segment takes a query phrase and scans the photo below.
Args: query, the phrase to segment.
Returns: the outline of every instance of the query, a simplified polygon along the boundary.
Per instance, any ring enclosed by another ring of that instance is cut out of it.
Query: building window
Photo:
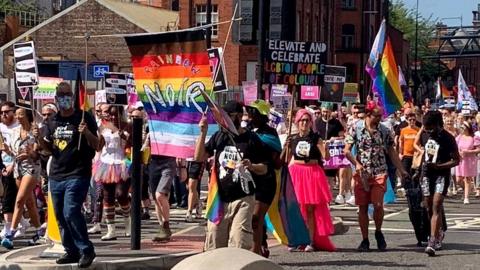
[[[347,9],[354,9],[355,7],[355,0],[342,0],[342,8]]]
[[[352,24],[345,24],[343,25],[342,26],[342,48],[345,49],[349,49],[354,48],[355,34],[355,26]]]
[[[196,5],[196,11],[195,15],[196,21],[196,26],[202,26],[207,24],[207,5]],[[217,5],[212,5],[211,20],[213,25],[211,29],[212,29],[212,38],[217,38],[218,36],[218,25],[215,24],[218,23],[219,18],[218,13],[218,9]]]
[[[355,79],[356,71],[356,65],[352,63],[345,63],[344,65],[346,68],[346,82],[357,82],[356,77]]]

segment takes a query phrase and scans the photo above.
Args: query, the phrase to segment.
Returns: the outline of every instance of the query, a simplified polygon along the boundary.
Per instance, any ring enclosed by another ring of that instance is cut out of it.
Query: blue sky
[[[450,17],[458,17],[463,16],[463,25],[467,26],[472,25],[472,10],[476,10],[480,0],[419,0],[419,12],[422,16],[428,18],[431,14],[433,19],[439,18],[438,19]],[[450,26],[456,26],[460,25],[460,19],[447,19],[441,21]],[[405,6],[415,8],[417,0],[401,0],[407,5]]]

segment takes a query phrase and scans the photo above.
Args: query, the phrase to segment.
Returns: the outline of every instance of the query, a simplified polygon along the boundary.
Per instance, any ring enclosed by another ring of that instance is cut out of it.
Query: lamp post
[[[418,74],[418,14],[419,0],[417,0],[416,3],[416,16],[415,35],[415,53],[414,57],[415,61],[414,74],[414,96],[417,97],[417,102],[418,100],[418,79],[419,81]]]

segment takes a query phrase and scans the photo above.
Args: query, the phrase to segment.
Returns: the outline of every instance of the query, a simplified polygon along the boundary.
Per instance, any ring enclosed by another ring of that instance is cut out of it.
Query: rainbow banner
[[[392,46],[389,38],[386,33],[386,21],[383,20],[372,47],[370,55],[366,66],[366,70],[369,74],[373,82],[372,88],[373,92],[377,94],[379,98],[379,103],[384,109],[385,115],[389,115],[400,109],[404,102],[404,98],[399,81],[399,74]]]
[[[149,118],[149,128],[151,151],[151,155],[158,155],[182,158],[190,158],[194,156],[195,141],[200,134],[198,124],[207,107],[205,100],[200,90],[204,91],[211,95],[213,87],[210,64],[203,30],[185,30],[158,34],[132,35],[125,38],[131,54],[132,63],[138,97],[143,104]],[[207,137],[212,135],[219,129],[213,117],[209,112],[208,117],[209,127]]]
[[[222,221],[224,214],[224,207],[223,203],[220,198],[218,190],[218,181],[217,177],[216,166],[214,165],[210,176],[210,180],[208,186],[208,190],[206,210],[206,218],[211,222],[217,225]]]
[[[33,94],[33,98],[35,99],[48,100],[55,100],[56,88],[59,83],[63,81],[63,79],[61,78],[49,77],[39,77],[39,83],[37,88],[34,88]]]

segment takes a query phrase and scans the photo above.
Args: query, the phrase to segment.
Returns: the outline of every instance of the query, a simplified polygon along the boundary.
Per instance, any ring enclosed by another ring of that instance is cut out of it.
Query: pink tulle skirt
[[[100,182],[105,184],[118,183],[123,180],[124,182],[128,178],[127,167],[124,161],[120,164],[107,164],[98,160],[93,165],[93,178],[96,182]]]
[[[314,246],[319,250],[332,251],[336,250],[335,246],[331,241],[328,236],[334,234],[334,228],[328,205],[332,198],[327,178],[322,168],[316,164],[292,164],[289,168],[298,203],[300,204],[300,207],[303,218],[307,225],[307,207],[314,207],[315,229],[315,233],[313,241]]]

